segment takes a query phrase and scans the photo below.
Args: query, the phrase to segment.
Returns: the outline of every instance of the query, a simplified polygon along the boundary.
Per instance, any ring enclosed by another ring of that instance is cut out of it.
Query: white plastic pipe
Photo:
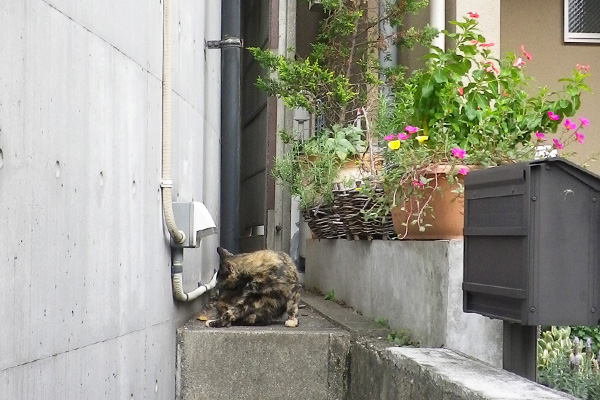
[[[180,301],[192,301],[209,290],[216,286],[217,273],[216,269],[211,279],[207,284],[200,284],[199,282],[198,288],[188,293],[183,290],[183,279],[182,272],[178,272],[172,273],[172,279],[173,293],[175,298]],[[183,247],[171,247],[172,267],[174,271],[183,271]]]
[[[430,0],[429,4],[430,6],[430,26],[437,28],[440,32],[445,29],[446,21],[445,14],[446,10],[445,1],[447,0]],[[437,47],[441,49],[441,50],[445,50],[445,36],[441,32],[437,37],[432,40],[432,45]]]
[[[171,66],[171,0],[163,0],[163,75],[162,98],[163,102],[162,111],[162,177],[161,182],[163,213],[166,225],[172,239],[177,244],[181,244],[186,241],[185,234],[177,228],[173,211],[172,196],[171,157],[171,101],[172,89]],[[190,293],[186,293],[183,289],[183,247],[171,246],[172,269],[178,272],[172,272],[172,284],[174,297],[180,301],[192,301],[216,285],[216,270],[208,284],[202,284]]]
[[[171,66],[171,0],[163,0],[163,74],[162,97],[163,102],[162,111],[162,174],[161,185],[162,193],[163,213],[166,225],[170,235],[176,243],[183,243],[185,239],[185,235],[182,231],[178,230],[175,222],[172,203],[171,151],[171,101],[172,89]]]
[[[191,301],[197,298],[204,293],[209,290],[215,287],[216,283],[216,279],[217,273],[215,272],[210,282],[206,284],[202,284],[196,289],[188,293],[184,292],[182,285],[183,278],[181,273],[177,273],[172,275],[173,292],[176,299],[183,302],[187,301]]]

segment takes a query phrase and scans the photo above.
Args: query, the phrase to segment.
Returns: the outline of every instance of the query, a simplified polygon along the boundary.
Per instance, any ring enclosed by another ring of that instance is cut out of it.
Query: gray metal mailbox
[[[465,203],[463,308],[465,312],[472,312],[525,325],[596,325],[600,323],[600,208],[600,177],[585,170],[570,162],[560,158],[552,158],[503,166],[471,172],[465,178]]]

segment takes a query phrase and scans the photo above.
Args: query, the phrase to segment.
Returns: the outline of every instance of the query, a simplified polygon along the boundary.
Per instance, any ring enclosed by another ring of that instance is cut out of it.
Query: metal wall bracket
[[[229,47],[236,47],[243,48],[243,40],[239,38],[228,38],[220,40],[213,40],[205,41],[205,48],[212,49],[219,49]]]

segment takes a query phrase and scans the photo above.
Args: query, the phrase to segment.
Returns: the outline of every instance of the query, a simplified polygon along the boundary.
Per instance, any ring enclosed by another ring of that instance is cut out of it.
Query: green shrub
[[[586,346],[586,339],[580,341],[578,337],[573,335],[573,331],[581,332],[587,332],[587,330],[577,327],[573,330],[569,327],[549,327],[542,330],[537,346],[537,359],[538,379],[539,383],[583,399],[600,399],[600,376],[598,372],[598,361],[592,350],[591,344],[592,340],[589,340],[589,346]]]

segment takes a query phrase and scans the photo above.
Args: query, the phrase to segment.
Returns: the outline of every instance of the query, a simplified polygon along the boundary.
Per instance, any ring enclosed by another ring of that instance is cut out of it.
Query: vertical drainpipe
[[[221,70],[222,76],[221,89],[221,202],[220,245],[235,254],[239,252],[240,223],[239,218],[240,178],[240,151],[241,129],[241,37],[241,0],[222,0],[221,33]]]
[[[380,19],[379,27],[380,35],[387,39],[385,41],[385,49],[379,49],[379,62],[381,67],[388,68],[392,68],[398,65],[398,49],[394,41],[394,37],[397,32],[397,27],[392,26],[388,20],[383,20],[386,4],[389,0],[379,0],[379,21]],[[390,95],[390,89],[388,85],[385,85],[382,89],[382,94],[386,97]],[[384,77],[380,75],[380,79],[384,80]]]
[[[446,20],[445,16],[446,8],[445,4],[446,0],[430,0],[430,26],[437,28],[440,32],[445,28]],[[445,51],[445,36],[441,32],[437,37],[432,40],[432,45],[437,47]]]

